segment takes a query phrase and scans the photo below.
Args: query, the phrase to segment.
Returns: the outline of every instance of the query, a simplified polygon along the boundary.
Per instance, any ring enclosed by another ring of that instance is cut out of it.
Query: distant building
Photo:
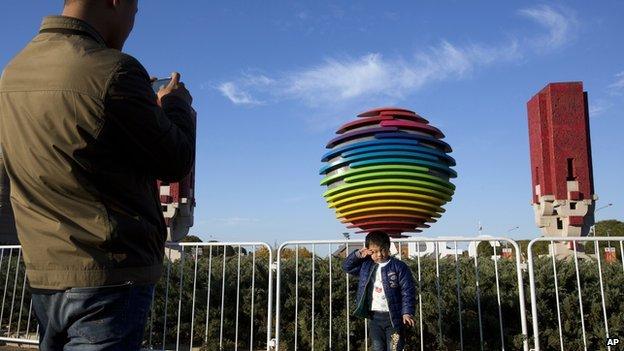
[[[500,242],[495,240],[488,240],[492,236],[482,235],[482,241],[473,241],[468,244],[467,250],[458,247],[456,251],[454,244],[452,246],[447,243],[453,242],[452,238],[447,239],[450,241],[441,241],[437,242],[438,246],[437,250],[440,258],[450,257],[454,256],[456,252],[459,257],[467,253],[469,257],[478,257],[477,247],[480,242],[487,242],[491,246],[496,248],[496,255],[491,256],[492,259],[503,257],[508,258],[511,253],[510,249],[503,248]],[[400,248],[401,253],[400,257],[414,259],[418,257],[424,257],[428,256],[435,257],[436,249],[436,241],[414,241],[412,242],[405,242],[401,243]],[[349,254],[355,250],[359,250],[363,247],[364,243],[349,243],[349,249],[347,253],[345,244],[339,245],[338,249],[333,252],[334,257],[344,258]],[[393,242],[391,249],[391,254],[399,258],[398,251],[399,243]]]
[[[355,250],[359,250],[364,247],[364,243],[349,243],[348,248],[348,253],[347,251],[347,247],[345,244],[341,244],[333,253],[332,255],[335,257],[346,258],[349,254]]]
[[[176,246],[166,246],[165,248],[164,255],[165,259],[169,260],[171,262],[175,262],[181,259],[182,255],[182,247]]]
[[[175,262],[181,259],[184,252],[185,260],[194,260],[196,255],[199,258],[206,256],[207,258],[209,250],[209,247],[187,247],[172,245],[166,245],[164,251],[164,258],[171,262]],[[222,254],[223,250],[222,246],[218,246],[213,248],[214,253],[213,257],[217,257],[217,254],[220,255]],[[233,250],[227,250],[226,256],[230,256],[227,254]],[[247,252],[241,252],[241,255],[245,255]]]
[[[403,242],[400,246],[401,255],[397,255],[399,251],[398,247],[398,243],[394,242],[391,246],[391,254],[396,256],[398,258],[416,258],[417,256],[424,257],[422,256],[433,255],[435,252],[435,246],[434,242]],[[346,256],[355,250],[361,249],[365,245],[362,243],[349,243],[348,252],[346,250],[346,245],[342,244],[334,251],[333,256],[335,257],[346,258]],[[451,249],[447,247],[446,243],[440,242],[439,249],[440,257],[444,257],[455,253],[454,249]],[[463,250],[458,250],[458,254],[462,254]]]
[[[408,243],[408,257],[413,258],[428,256],[435,256],[436,248],[436,242],[430,241],[419,241]],[[440,258],[443,258],[449,256],[454,256],[457,251],[457,255],[462,255],[465,250],[458,248],[457,249],[449,247],[445,241],[440,241],[442,242],[437,242],[438,246],[437,250]]]
[[[408,244],[408,256],[411,258],[424,257],[430,255],[434,255],[436,250],[435,247],[435,242],[412,242]],[[445,249],[447,248],[446,243],[440,243],[439,247],[440,255],[445,255]]]

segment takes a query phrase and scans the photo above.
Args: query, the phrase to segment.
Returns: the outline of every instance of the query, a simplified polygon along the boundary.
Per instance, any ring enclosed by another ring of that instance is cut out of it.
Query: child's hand
[[[359,250],[359,256],[360,258],[364,258],[370,255],[372,255],[372,251],[364,247]]]
[[[403,323],[408,325],[410,326],[414,326],[415,324],[415,323],[411,315],[407,314],[404,314],[403,317]]]

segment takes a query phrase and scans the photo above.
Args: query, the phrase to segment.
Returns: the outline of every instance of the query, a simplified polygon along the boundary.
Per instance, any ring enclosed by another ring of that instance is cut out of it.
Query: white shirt
[[[381,275],[382,268],[388,264],[390,260],[378,264],[376,271],[372,294],[371,311],[388,312],[389,310],[388,305],[385,294],[382,282],[382,273]]]

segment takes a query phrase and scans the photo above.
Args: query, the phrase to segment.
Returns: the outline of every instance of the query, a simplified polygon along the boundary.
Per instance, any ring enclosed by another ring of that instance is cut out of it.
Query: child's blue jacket
[[[395,329],[403,328],[403,320],[402,316],[406,314],[414,316],[415,312],[415,286],[411,271],[405,263],[391,256],[389,263],[381,268],[382,283],[389,309],[392,324]],[[375,269],[378,265],[374,262],[370,256],[363,258],[359,258],[358,250],[353,250],[343,263],[343,268],[345,272],[359,277],[358,289],[356,297],[357,305],[355,315],[366,318],[370,316],[370,302],[371,296],[370,291],[374,282],[374,277]]]

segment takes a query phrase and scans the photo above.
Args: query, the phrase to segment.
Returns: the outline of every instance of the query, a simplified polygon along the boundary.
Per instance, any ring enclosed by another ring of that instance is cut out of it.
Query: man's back
[[[183,177],[192,166],[194,151],[194,128],[188,104],[173,96],[163,103],[163,110],[157,105],[156,97],[149,87],[149,76],[135,59],[114,49],[107,48],[98,32],[84,22],[66,17],[50,17],[45,20],[39,35],[6,67],[0,82],[0,140],[12,189],[11,196],[20,241],[23,247],[29,282],[34,288],[55,289],[82,286],[98,286],[123,282],[154,283],[160,275],[166,231],[155,186],[156,178],[173,180]]]

